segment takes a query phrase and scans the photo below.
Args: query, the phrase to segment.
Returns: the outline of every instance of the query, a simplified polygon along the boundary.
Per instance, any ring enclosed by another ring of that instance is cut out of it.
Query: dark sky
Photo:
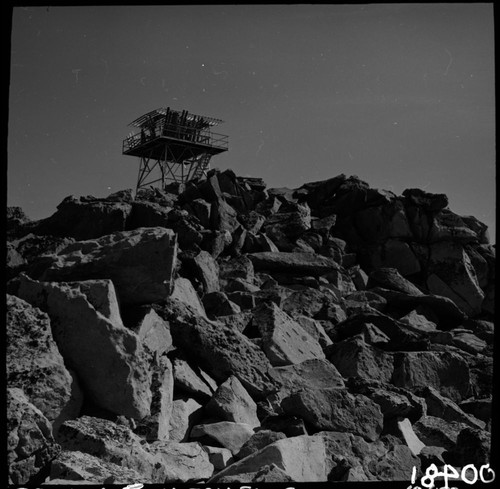
[[[494,43],[493,7],[491,3],[431,4],[155,6],[64,7],[16,7],[13,17],[8,149],[8,204],[21,206],[32,219],[50,216],[67,195],[104,197],[114,191],[135,186],[139,161],[121,154],[122,142],[129,132],[128,122],[151,110],[165,106],[225,120],[216,130],[229,136],[230,150],[212,160],[212,167],[231,168],[238,174],[261,177],[271,186],[299,187],[304,182],[329,178],[339,174],[356,175],[374,187],[401,193],[407,187],[448,194],[451,210],[463,215],[474,215],[489,226],[494,240],[495,198]]]

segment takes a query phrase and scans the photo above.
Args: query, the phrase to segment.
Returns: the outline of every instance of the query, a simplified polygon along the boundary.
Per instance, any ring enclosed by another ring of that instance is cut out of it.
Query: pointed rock
[[[236,377],[230,376],[228,380],[221,384],[211,399],[205,407],[208,413],[213,415],[222,420],[247,424],[253,428],[260,426],[260,422],[257,416],[257,406],[245,389]]]

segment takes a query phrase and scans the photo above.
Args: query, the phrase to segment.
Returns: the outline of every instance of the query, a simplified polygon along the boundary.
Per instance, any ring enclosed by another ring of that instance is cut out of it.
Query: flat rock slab
[[[242,447],[254,433],[254,429],[248,424],[224,421],[220,422],[207,424],[197,425],[192,428],[190,437],[193,439],[201,438],[207,436],[220,443],[223,447],[228,449],[234,454],[238,453]]]
[[[404,418],[404,419],[397,422],[397,425],[400,432],[408,447],[415,456],[417,456],[425,446],[425,444],[421,442],[413,430],[411,423],[408,418]]]
[[[270,372],[271,376],[281,385],[281,390],[291,393],[304,388],[315,389],[327,389],[344,388],[345,384],[341,375],[337,369],[332,363],[325,359],[311,359],[297,364],[273,368]]]
[[[140,228],[130,231],[118,232],[92,240],[75,242],[49,258],[45,269],[39,278],[44,281],[79,281],[93,279],[112,279],[121,302],[129,304],[141,304],[152,303],[164,300],[168,297],[177,253],[177,242],[173,230],[155,226],[154,228]]]
[[[247,254],[252,262],[256,271],[267,271],[277,273],[281,272],[293,275],[311,275],[316,276],[325,274],[334,270],[338,270],[340,267],[333,259],[321,256],[314,253],[274,252],[260,252]]]
[[[327,480],[329,469],[326,459],[325,450],[325,444],[322,436],[309,436],[305,435],[296,437],[282,439],[275,442],[231,465],[214,476],[209,482],[216,482],[228,476],[239,475],[239,481],[243,482],[243,477],[249,477],[245,474],[256,472],[265,465],[274,464],[288,475],[294,482],[318,482]]]
[[[262,303],[253,311],[254,315],[254,322],[256,322],[263,339],[263,350],[273,366],[280,366],[300,363],[306,360],[316,358],[324,358],[324,354],[322,349],[318,342],[297,323],[285,313],[275,303]]]

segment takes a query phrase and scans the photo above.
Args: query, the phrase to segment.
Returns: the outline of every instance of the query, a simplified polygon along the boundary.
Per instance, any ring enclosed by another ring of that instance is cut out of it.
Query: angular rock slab
[[[209,482],[217,482],[223,478],[234,475],[240,475],[239,482],[244,482],[242,478],[247,474],[256,472],[265,465],[274,464],[288,475],[294,482],[317,482],[326,481],[330,470],[326,457],[324,440],[322,436],[312,436],[305,435],[296,437],[282,439],[275,442],[231,465],[214,476]]]
[[[314,390],[317,389],[329,389],[344,388],[345,384],[341,375],[334,365],[326,359],[311,359],[297,364],[286,366],[273,368],[270,372],[271,376],[280,384],[280,390],[289,393],[297,391],[305,388]]]
[[[353,377],[359,377],[370,380],[373,379],[388,382],[390,381],[394,370],[392,354],[386,352],[366,343],[361,334],[334,344],[328,349],[328,358],[341,374],[344,378]]]
[[[223,420],[247,424],[253,428],[260,426],[260,422],[257,416],[257,406],[244,387],[236,377],[230,376],[228,380],[220,385],[211,399],[205,407],[207,412]]]
[[[63,448],[73,451],[80,451],[95,456],[100,459],[109,462],[134,470],[141,474],[147,483],[164,483],[168,470],[162,457],[147,450],[148,446],[141,443],[142,440],[127,427],[118,425],[108,420],[88,416],[84,416],[76,420],[69,420],[62,424],[60,430],[60,442]]]
[[[174,281],[173,291],[168,300],[177,300],[181,302],[189,307],[193,309],[193,312],[200,316],[206,317],[206,313],[203,305],[190,280],[182,277],[177,277]]]
[[[454,421],[446,421],[441,418],[428,415],[423,417],[413,425],[414,432],[425,445],[430,446],[442,447],[447,450],[451,450],[455,447],[459,433],[465,428],[468,428],[466,424]]]
[[[291,275],[309,275],[318,276],[339,269],[339,265],[332,259],[313,253],[289,252],[260,252],[247,254],[252,261],[256,271],[267,271],[275,273],[287,273]]]
[[[348,432],[361,436],[370,441],[377,440],[383,428],[383,416],[378,405],[362,394],[355,395],[351,394],[345,389],[304,390],[290,394],[282,400],[281,406],[286,413],[298,416],[302,418],[316,429],[333,431]]]
[[[150,355],[144,349],[137,336],[123,325],[119,316],[110,313],[116,300],[113,284],[109,281],[93,281],[70,283],[51,283],[34,281],[26,277],[21,277],[18,294],[27,301],[46,311],[51,318],[53,335],[61,353],[68,365],[76,371],[85,392],[90,395],[96,404],[115,413],[139,419],[150,414],[151,389]],[[103,289],[107,290],[106,297],[113,297],[110,302],[96,302],[95,297],[102,297]],[[94,284],[100,294],[92,292]]]
[[[199,365],[203,369],[217,381],[224,382],[231,375],[235,375],[253,398],[261,398],[276,389],[273,381],[268,374],[271,365],[264,353],[245,336],[236,329],[215,321],[209,321],[199,316],[194,315],[178,301],[171,301],[167,305],[157,308],[158,315],[169,321],[175,344],[186,352],[194,352]]]
[[[7,373],[7,380],[9,387],[17,387],[23,390],[32,404],[38,408],[53,425],[54,433],[65,419],[69,419],[78,415],[82,402],[82,394],[75,380],[65,367],[63,359],[52,336],[49,316],[18,297],[7,295],[7,349],[6,353]]]
[[[481,306],[485,295],[479,286],[476,274],[469,257],[462,246],[452,242],[435,243],[430,248],[429,266],[427,284],[429,291],[434,294],[447,297],[454,301],[463,312],[469,316],[473,316],[481,313]]]
[[[190,431],[193,425],[197,423],[201,417],[201,411],[203,406],[193,399],[186,396],[184,396],[173,400],[169,429],[169,440],[179,442],[183,442],[187,440]]]
[[[103,460],[95,456],[78,451],[63,450],[51,464],[51,468],[49,484],[59,483],[56,480],[62,480],[69,485],[79,481],[88,484],[125,484],[133,482],[138,483],[147,482],[143,476],[135,470],[120,466],[112,462]]]
[[[161,458],[166,471],[165,483],[174,482],[179,482],[183,483],[208,479],[214,473],[214,465],[210,463],[208,454],[199,443],[195,442],[185,443],[179,443],[171,441],[159,441],[149,445],[148,450],[151,453]]]
[[[248,424],[224,421],[222,422],[198,425],[194,426],[191,432],[191,438],[194,439],[200,438],[207,436],[220,443],[223,447],[228,449],[234,454],[238,453],[241,448],[254,433],[253,428]]]
[[[17,388],[8,388],[7,393],[7,458],[9,469],[9,483],[18,484],[26,484],[35,481],[41,470],[53,459],[57,456],[60,450],[60,446],[56,444],[52,435],[52,428],[50,423],[44,415],[30,402],[21,389]]]
[[[394,354],[394,370],[392,382],[395,386],[405,388],[411,391],[428,386],[434,387],[443,395],[456,402],[460,401],[468,397],[470,390],[470,375],[469,366],[462,356],[454,352],[440,351],[425,351],[421,352],[402,352]]]
[[[320,358],[324,358],[324,354],[322,349],[318,342],[311,336],[297,323],[285,313],[275,303],[263,303],[254,310],[254,322],[256,322],[263,339],[263,350],[273,366],[281,366],[300,363],[309,359]]]
[[[176,236],[171,229],[154,227],[152,228],[139,228],[131,231],[117,232],[97,239],[73,243],[51,257],[47,267],[39,278],[44,281],[79,281],[93,279],[109,279],[113,281],[121,302],[125,304],[144,304],[158,302],[166,299],[170,292],[173,271],[176,262],[177,248]]]
[[[411,423],[407,417],[397,422],[397,425],[400,432],[408,447],[411,451],[413,455],[417,456],[425,446],[425,445],[417,436],[413,430]]]

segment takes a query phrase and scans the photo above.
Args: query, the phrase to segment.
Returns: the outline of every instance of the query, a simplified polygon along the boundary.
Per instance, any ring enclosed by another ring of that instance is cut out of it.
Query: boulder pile
[[[237,177],[231,170],[213,170],[203,179],[161,189],[122,190],[105,198],[68,196],[49,218],[31,222],[18,207],[7,209],[7,383],[9,479],[12,484],[217,483],[410,480],[414,466],[421,475],[430,464],[459,466],[489,463],[493,364],[495,249],[489,242],[486,226],[475,218],[452,213],[446,196],[409,188],[400,195],[372,188],[357,177],[341,175],[294,189],[268,189],[260,178]]]

